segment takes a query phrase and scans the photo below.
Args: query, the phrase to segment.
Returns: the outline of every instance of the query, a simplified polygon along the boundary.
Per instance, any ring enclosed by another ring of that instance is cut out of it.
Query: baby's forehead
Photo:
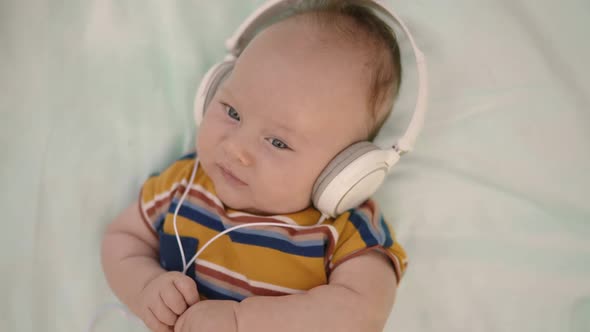
[[[347,144],[351,141],[366,139],[371,126],[369,113],[358,101],[349,99],[344,96],[331,95],[326,96],[325,91],[320,91],[302,98],[300,93],[292,89],[284,89],[278,88],[272,91],[263,87],[247,86],[251,93],[244,93],[246,90],[239,80],[228,79],[227,83],[219,90],[221,98],[231,104],[240,113],[243,120],[249,124],[253,123],[265,133],[283,138],[297,147],[312,145],[324,140],[341,141]]]

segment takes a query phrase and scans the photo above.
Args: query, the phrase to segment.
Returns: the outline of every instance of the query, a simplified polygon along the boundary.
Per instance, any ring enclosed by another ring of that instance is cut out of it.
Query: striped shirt
[[[195,162],[195,154],[190,154],[176,161],[161,173],[150,176],[143,185],[140,197],[140,209],[144,221],[159,239],[160,265],[168,271],[182,271],[183,265],[173,224],[173,216],[181,197],[188,187],[189,192],[179,209],[177,217],[177,226],[187,263],[194,254],[213,237],[228,228],[246,223],[263,222],[308,226],[296,229],[274,226],[258,226],[242,228],[229,232],[211,243],[189,268],[187,274],[196,281],[201,299],[220,299],[240,301],[250,296],[274,296],[301,293],[320,285],[327,284],[330,273],[340,264],[351,258],[373,250],[382,251],[391,261],[399,281],[408,265],[405,251],[396,241],[392,230],[384,220],[374,201],[368,200],[358,208],[350,210],[336,218],[329,218],[316,225],[322,213],[312,207],[294,214],[271,216],[259,216],[226,208],[216,195],[213,183],[200,166],[192,184],[188,185]]]

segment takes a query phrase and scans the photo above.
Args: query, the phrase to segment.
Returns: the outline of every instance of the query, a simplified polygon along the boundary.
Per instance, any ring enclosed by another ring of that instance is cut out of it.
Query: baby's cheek
[[[197,154],[200,154],[200,148],[201,150],[200,141],[201,141],[198,134],[195,137],[195,147]]]
[[[288,207],[290,211],[296,211],[304,209],[310,205],[311,197],[311,190],[313,186],[313,179],[307,174],[302,174],[298,172],[288,177],[287,183],[282,187],[282,201],[286,201],[289,206]]]
[[[198,132],[196,136],[196,148],[199,155],[200,159],[206,159],[210,153],[210,149],[215,146],[216,146],[215,141],[216,139],[211,127],[204,122],[202,126],[200,127]]]

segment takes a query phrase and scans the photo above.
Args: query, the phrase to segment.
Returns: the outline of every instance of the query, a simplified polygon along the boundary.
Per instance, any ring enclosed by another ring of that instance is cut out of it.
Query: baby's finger
[[[143,318],[145,324],[151,331],[156,332],[173,332],[173,331],[172,327],[166,325],[159,321],[156,317],[152,310],[148,307]]]
[[[185,331],[184,324],[186,320],[186,315],[181,315],[177,321],[177,322],[174,327],[174,332],[180,332]]]
[[[177,319],[177,315],[167,306],[162,298],[160,293],[159,299],[152,305],[153,312],[157,319],[161,322],[169,326],[173,326]]]
[[[191,306],[199,301],[199,296],[196,284],[194,280],[187,276],[183,276],[183,278],[174,279],[174,284],[178,290],[179,290],[187,304]]]
[[[161,297],[166,305],[177,315],[181,315],[188,307],[183,296],[179,290],[175,286],[173,281],[170,281],[170,286],[165,288],[161,293]]]

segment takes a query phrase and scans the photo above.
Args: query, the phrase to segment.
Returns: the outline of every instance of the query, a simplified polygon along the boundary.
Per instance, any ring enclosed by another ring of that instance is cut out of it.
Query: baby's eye
[[[232,107],[228,105],[226,105],[226,111],[229,117],[237,121],[240,121],[240,117],[238,112]]]
[[[289,146],[280,140],[275,138],[268,138],[269,142],[275,147],[279,149],[289,149]]]

